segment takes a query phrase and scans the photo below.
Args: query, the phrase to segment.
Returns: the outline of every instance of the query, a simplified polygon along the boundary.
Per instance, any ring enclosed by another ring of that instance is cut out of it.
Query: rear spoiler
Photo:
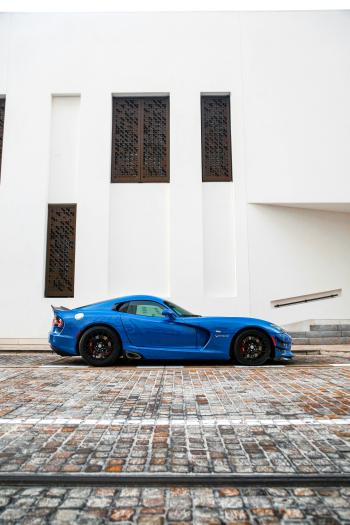
[[[52,305],[51,306],[51,307],[53,311],[53,312],[58,311],[66,310],[67,311],[71,309],[64,306],[58,306],[60,307]]]

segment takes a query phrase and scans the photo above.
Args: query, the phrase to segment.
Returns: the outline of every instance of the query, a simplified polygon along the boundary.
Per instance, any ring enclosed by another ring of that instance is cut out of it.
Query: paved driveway
[[[350,360],[345,357],[299,356],[293,364],[251,368],[214,365],[165,366],[159,363],[148,366],[125,366],[97,369],[88,367],[78,358],[62,359],[50,354],[0,355],[0,476],[10,476],[0,490],[0,522],[27,523],[39,522],[80,523],[120,521],[130,523],[312,523],[350,523],[350,492],[345,483],[327,481],[323,487],[297,486],[269,486],[266,476],[341,476],[350,481]],[[157,486],[157,476],[193,476],[212,476],[214,486],[205,488],[194,481],[191,487],[147,487],[146,475],[152,474]],[[119,476],[124,474],[139,477],[137,486],[113,487],[107,480],[101,488],[88,486],[87,476]],[[41,481],[26,488],[10,485],[18,474],[50,474],[58,476],[58,487],[48,487]],[[240,487],[233,483],[220,487],[217,480],[247,475],[254,475],[262,484]],[[78,485],[67,487],[60,475],[80,476]]]

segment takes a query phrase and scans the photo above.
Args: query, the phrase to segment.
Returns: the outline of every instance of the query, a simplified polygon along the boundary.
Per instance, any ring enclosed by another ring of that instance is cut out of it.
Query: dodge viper
[[[51,348],[58,354],[64,356],[80,355],[89,365],[104,366],[115,364],[119,359],[186,360],[219,360],[232,361],[241,365],[262,365],[270,359],[277,360],[292,360],[291,344],[292,339],[282,328],[269,322],[253,318],[237,317],[208,317],[193,314],[171,302],[152,296],[134,295],[101,302],[73,309],[52,306],[54,316],[49,337]]]

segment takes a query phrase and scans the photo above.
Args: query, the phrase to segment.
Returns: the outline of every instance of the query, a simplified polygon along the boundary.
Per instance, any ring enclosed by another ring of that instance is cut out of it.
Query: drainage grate
[[[310,475],[296,474],[216,474],[186,474],[134,473],[112,474],[105,473],[93,474],[88,473],[80,474],[42,474],[20,473],[0,473],[0,485],[39,486],[149,486],[157,487],[172,486],[187,486],[191,487],[202,486],[215,487],[222,486],[245,487],[319,487],[350,486],[350,474],[314,474]]]

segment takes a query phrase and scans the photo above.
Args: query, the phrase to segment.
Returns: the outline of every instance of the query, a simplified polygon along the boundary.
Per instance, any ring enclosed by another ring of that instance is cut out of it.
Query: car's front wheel
[[[97,325],[88,329],[82,336],[79,343],[79,350],[80,354],[87,363],[94,366],[108,366],[116,363],[121,354],[121,346],[118,338],[115,332],[111,329],[105,326],[97,326]]]
[[[265,364],[272,354],[272,345],[270,339],[267,334],[255,329],[247,329],[238,335],[234,343],[233,350],[233,356],[236,362],[241,365],[258,366]]]

